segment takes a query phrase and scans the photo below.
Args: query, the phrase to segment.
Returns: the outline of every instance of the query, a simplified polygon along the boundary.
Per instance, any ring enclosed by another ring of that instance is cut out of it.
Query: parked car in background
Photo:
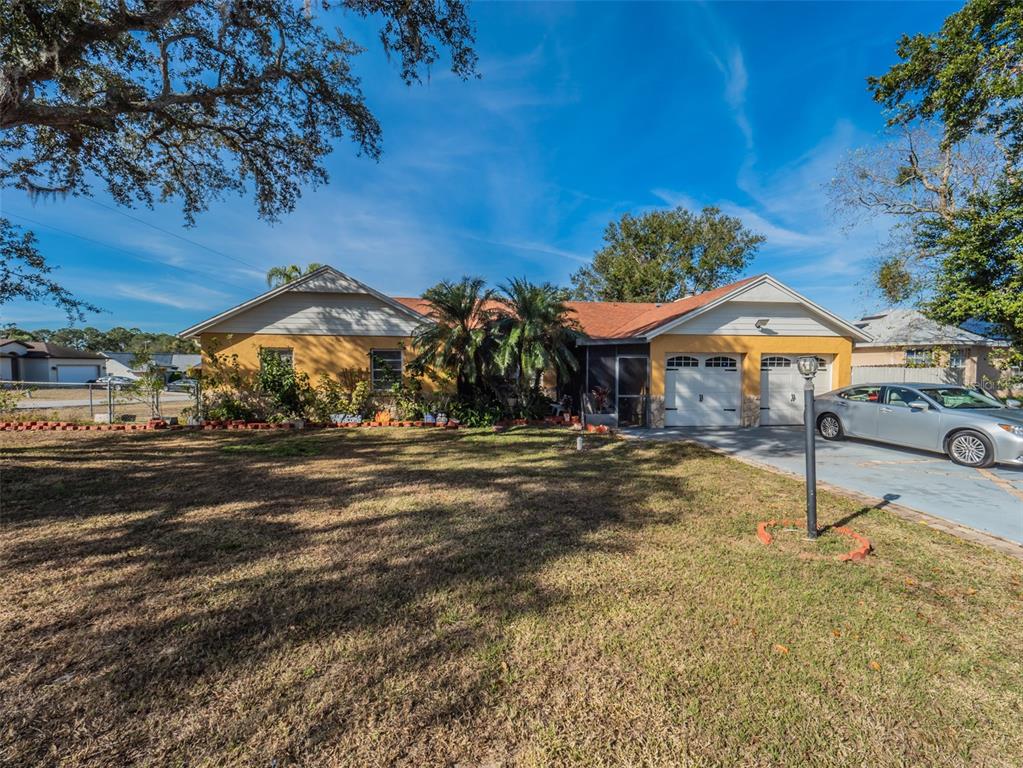
[[[198,380],[191,378],[181,378],[168,383],[166,387],[166,391],[181,392],[194,392],[196,387],[198,384]]]
[[[135,380],[129,377],[114,375],[109,375],[100,377],[89,382],[95,384],[105,386],[109,385],[114,388],[119,388],[133,384]]]
[[[944,453],[955,463],[973,467],[986,467],[998,462],[1023,466],[1023,410],[1008,407],[996,399],[968,387],[928,383],[894,384],[855,385],[830,392],[816,399],[816,423],[821,436],[828,440],[837,440],[845,436],[876,440],[901,446]]]

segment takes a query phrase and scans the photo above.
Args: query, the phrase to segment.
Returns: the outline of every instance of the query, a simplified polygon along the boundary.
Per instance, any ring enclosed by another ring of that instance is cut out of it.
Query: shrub
[[[0,415],[7,417],[15,415],[16,411],[16,407],[19,402],[26,393],[26,390],[13,387],[9,388],[5,387],[0,387]]]
[[[311,410],[315,418],[320,421],[329,421],[336,415],[342,414],[368,418],[373,407],[373,394],[369,380],[369,373],[346,368],[333,377],[322,375],[311,397]]]
[[[521,396],[516,403],[515,410],[515,414],[517,418],[533,419],[542,419],[551,414],[550,406],[553,401],[539,389],[533,388],[528,391]]]
[[[260,369],[257,375],[257,386],[269,400],[273,409],[267,416],[268,420],[279,418],[304,418],[315,397],[307,375],[296,371],[291,363],[271,350],[260,350]]]
[[[477,392],[473,398],[453,401],[449,404],[448,415],[458,420],[461,424],[471,427],[490,427],[509,414],[507,409],[496,396],[488,392]]]
[[[249,420],[266,418],[272,407],[265,396],[260,392],[251,374],[240,367],[237,355],[220,354],[215,346],[207,346],[206,351],[206,361],[200,374],[201,388],[201,413],[196,413],[190,408],[184,409],[182,415],[188,418],[201,416],[206,419],[219,420],[243,419]]]
[[[425,404],[422,393],[422,383],[418,377],[413,376],[394,383],[391,387],[391,393],[397,418],[404,421],[420,420],[424,412]]]

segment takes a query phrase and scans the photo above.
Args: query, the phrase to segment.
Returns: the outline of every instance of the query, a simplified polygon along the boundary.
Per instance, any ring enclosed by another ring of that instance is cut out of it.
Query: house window
[[[737,369],[737,362],[735,358],[724,356],[715,356],[707,359],[705,363],[705,367],[710,368],[718,368]]]
[[[668,370],[672,370],[682,368],[699,367],[699,360],[695,357],[684,355],[671,357],[667,360],[666,367]]]
[[[372,350],[370,354],[371,360],[371,382],[374,389],[379,390],[389,389],[391,385],[400,380],[403,370],[403,358],[401,350]]]
[[[792,362],[790,358],[781,356],[769,356],[762,359],[762,368],[789,368],[792,366]]]
[[[821,357],[817,357],[818,369],[819,371],[823,371],[827,370],[828,361]]]
[[[294,357],[293,348],[261,348],[261,367],[262,365],[262,355],[268,353],[273,354],[293,367],[294,363]]]
[[[905,365],[911,367],[929,367],[933,366],[932,349],[907,349],[905,353]]]
[[[952,349],[949,354],[949,367],[955,369],[961,369],[965,367],[966,353],[964,349],[959,348],[957,349]]]

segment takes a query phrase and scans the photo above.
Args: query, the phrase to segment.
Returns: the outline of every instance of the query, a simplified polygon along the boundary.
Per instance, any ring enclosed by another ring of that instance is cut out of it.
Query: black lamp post
[[[818,370],[819,364],[816,356],[805,356],[799,358],[797,362],[798,371],[804,378],[804,424],[806,468],[806,498],[807,526],[808,538],[813,539],[817,538],[815,445],[815,430],[814,377]]]

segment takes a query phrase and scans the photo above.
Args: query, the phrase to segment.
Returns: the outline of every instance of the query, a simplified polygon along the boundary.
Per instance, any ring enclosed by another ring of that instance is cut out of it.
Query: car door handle
[[[838,402],[837,405],[842,408],[847,408],[848,406],[848,404],[844,402]]]
[[[891,408],[889,407],[881,407],[880,410],[881,413],[891,413],[893,412]]]

